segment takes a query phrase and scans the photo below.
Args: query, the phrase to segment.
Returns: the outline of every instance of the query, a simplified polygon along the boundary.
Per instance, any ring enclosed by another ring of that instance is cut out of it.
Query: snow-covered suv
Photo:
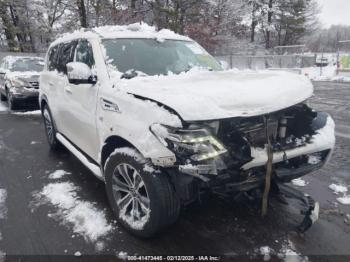
[[[111,26],[76,32],[62,36],[50,46],[46,59],[46,65],[40,79],[40,102],[50,146],[53,150],[63,144],[99,178],[105,182],[107,194],[112,208],[121,224],[138,236],[149,237],[162,228],[176,222],[181,207],[201,198],[204,193],[209,192],[232,198],[239,195],[255,196],[264,200],[265,206],[269,192],[297,197],[307,205],[304,229],[317,219],[318,205],[305,195],[299,195],[284,184],[322,167],[329,158],[335,143],[334,123],[331,117],[324,113],[318,113],[309,108],[306,101],[313,93],[312,83],[304,77],[284,72],[252,72],[224,71],[218,62],[193,40],[166,30],[158,31],[144,24],[134,24],[127,26]]]

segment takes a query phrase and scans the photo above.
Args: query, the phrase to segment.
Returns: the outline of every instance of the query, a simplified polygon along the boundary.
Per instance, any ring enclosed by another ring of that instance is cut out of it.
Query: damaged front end
[[[204,190],[223,196],[234,197],[243,193],[259,195],[267,188],[266,180],[269,179],[269,186],[273,192],[298,199],[306,206],[304,222],[299,231],[305,231],[311,226],[317,216],[318,204],[309,197],[285,185],[292,180],[301,177],[322,167],[329,159],[335,143],[334,128],[334,123],[331,117],[325,113],[318,113],[312,110],[305,104],[299,104],[292,107],[266,115],[253,117],[226,119],[218,121],[195,123],[188,123],[181,130],[157,124],[152,126],[151,130],[165,146],[175,153],[177,159],[176,166],[168,170],[172,175],[176,189],[183,203],[190,202],[197,199]],[[178,172],[186,175],[179,177]]]

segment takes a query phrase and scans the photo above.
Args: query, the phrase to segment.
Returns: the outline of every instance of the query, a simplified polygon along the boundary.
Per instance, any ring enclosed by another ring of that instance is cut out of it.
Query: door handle
[[[48,83],[50,87],[54,86],[53,82],[49,81],[51,82]]]
[[[64,90],[65,90],[66,93],[72,94],[72,90],[70,86],[65,86]]]

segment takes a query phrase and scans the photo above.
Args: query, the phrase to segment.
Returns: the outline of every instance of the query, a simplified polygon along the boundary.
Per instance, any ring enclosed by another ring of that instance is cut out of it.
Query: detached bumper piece
[[[300,201],[305,207],[305,209],[301,211],[301,214],[305,216],[302,222],[297,228],[298,232],[303,233],[310,229],[315,222],[319,219],[319,212],[320,210],[319,203],[317,202],[308,195],[304,193],[289,186],[282,184],[278,184],[279,191],[286,197],[288,198],[292,198]]]

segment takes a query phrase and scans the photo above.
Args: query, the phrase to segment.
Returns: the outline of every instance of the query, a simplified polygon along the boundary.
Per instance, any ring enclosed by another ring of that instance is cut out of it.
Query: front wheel
[[[166,174],[156,172],[136,150],[131,148],[122,148],[117,150],[107,159],[105,167],[106,187],[109,202],[117,218],[121,225],[134,235],[146,238],[152,236],[163,227],[169,225],[169,221],[174,221],[179,217],[180,206],[172,185],[170,184],[169,179]]]
[[[17,103],[15,99],[12,95],[11,92],[8,92],[7,95],[8,106],[10,110],[15,110],[17,107]]]
[[[49,144],[51,150],[57,150],[61,148],[61,144],[60,143],[57,139],[56,137],[57,133],[54,122],[52,117],[51,112],[48,106],[46,105],[44,105],[42,110],[42,114],[44,121],[45,128],[46,134]]]

